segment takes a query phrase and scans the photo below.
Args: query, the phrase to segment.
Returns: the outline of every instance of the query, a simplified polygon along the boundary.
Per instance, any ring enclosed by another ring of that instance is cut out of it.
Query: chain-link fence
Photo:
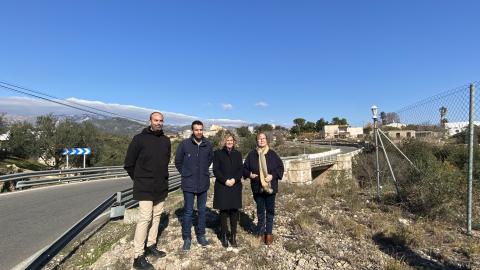
[[[474,169],[480,161],[480,151],[476,151],[478,147],[477,129],[480,129],[480,106],[479,90],[480,82],[475,82],[419,101],[396,111],[378,107],[377,125],[373,129],[371,138],[374,143],[372,148],[363,156],[363,160],[357,159],[357,173],[362,174],[362,165],[364,175],[360,175],[372,188],[372,195],[385,202],[400,203],[414,213],[434,218],[448,219],[466,225],[468,233],[471,233],[472,221],[478,220],[480,209],[478,202],[480,190],[478,183],[480,173]],[[469,128],[471,118],[474,129]],[[474,229],[479,224],[473,222]],[[370,168],[368,175],[365,168]],[[474,142],[470,144],[470,137]]]

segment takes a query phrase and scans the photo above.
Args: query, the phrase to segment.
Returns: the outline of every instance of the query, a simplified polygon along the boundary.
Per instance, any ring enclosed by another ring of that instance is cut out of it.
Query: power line
[[[0,81],[0,87],[12,91],[43,100],[54,103],[64,106],[79,110],[85,112],[108,118],[112,115],[117,116],[117,117],[144,124],[146,122],[141,120],[125,116],[115,113],[93,107],[75,102],[67,100],[63,100],[54,96],[44,93],[16,85]],[[80,106],[85,107],[86,109],[79,107]],[[104,113],[107,113],[111,115],[102,114]],[[100,111],[98,112],[92,111],[93,110]],[[46,96],[44,97],[38,95],[40,95]],[[64,103],[66,102],[71,104]],[[103,113],[99,113],[99,112],[103,112]]]
[[[84,107],[98,111],[109,114],[114,115],[119,117],[142,122],[145,122],[134,118],[128,117],[115,113],[100,109],[90,106],[86,105],[76,102],[68,100],[62,100],[62,99],[45,93],[35,90],[28,89],[28,88],[17,85],[11,84],[6,82],[0,81],[0,84],[4,84],[30,92],[53,98],[57,100],[61,100],[72,104]]]

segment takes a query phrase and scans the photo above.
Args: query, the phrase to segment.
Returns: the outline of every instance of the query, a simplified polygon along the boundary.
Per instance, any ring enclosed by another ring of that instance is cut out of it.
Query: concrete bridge
[[[285,169],[285,171],[283,179],[290,183],[297,184],[310,184],[314,181],[318,181],[324,183],[329,181],[333,172],[342,172],[346,177],[351,178],[352,176],[352,159],[355,155],[359,154],[362,150],[355,147],[345,147],[341,148],[337,148],[326,152],[315,154],[306,154],[299,157],[287,157],[283,158]]]

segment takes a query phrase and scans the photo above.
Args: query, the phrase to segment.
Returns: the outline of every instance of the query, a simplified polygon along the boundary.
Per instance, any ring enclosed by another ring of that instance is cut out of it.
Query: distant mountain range
[[[143,124],[123,118],[115,117],[110,118],[106,117],[85,114],[73,115],[54,115],[60,122],[66,119],[70,119],[78,123],[86,122],[90,122],[100,130],[112,134],[132,137],[137,134],[148,125],[147,121]],[[34,124],[36,120],[36,116],[22,116],[6,114],[5,117],[9,125],[15,122],[21,122],[25,121]],[[164,131],[168,134],[175,134],[190,128],[190,125],[164,125]],[[225,128],[229,129],[236,128],[232,126],[224,126]],[[212,125],[206,123],[206,130]]]
[[[52,113],[57,116],[67,117],[75,119],[88,118],[102,119],[109,118],[109,119],[115,116],[126,116],[127,119],[143,119],[147,120],[151,112],[156,111],[160,111],[164,114],[166,123],[173,126],[184,126],[188,125],[195,120],[201,120],[207,125],[215,124],[225,126],[232,126],[236,127],[248,125],[247,121],[236,119],[203,119],[197,116],[190,115],[174,112],[170,112],[157,109],[145,108],[132,105],[117,104],[111,103],[106,103],[99,101],[84,100],[76,98],[69,98],[65,100],[57,100],[61,103],[90,111],[99,110],[98,114],[89,113],[67,106],[42,100],[26,97],[0,97],[0,113],[6,113],[8,118],[14,121],[27,121],[32,122],[37,116]],[[104,112],[112,112],[112,117],[109,114]]]

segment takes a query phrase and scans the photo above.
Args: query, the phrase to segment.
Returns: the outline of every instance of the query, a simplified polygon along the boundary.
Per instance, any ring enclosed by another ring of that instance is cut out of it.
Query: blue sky
[[[345,117],[358,126],[370,120],[369,107],[375,103],[384,111],[393,111],[428,96],[480,79],[480,1],[183,1],[1,1],[0,32],[0,80],[38,89],[63,98],[72,97],[109,103],[126,104],[207,118],[239,119],[251,122],[291,123],[294,118],[301,117],[314,121],[322,117],[330,119],[334,116]],[[0,89],[0,97],[15,95]]]

